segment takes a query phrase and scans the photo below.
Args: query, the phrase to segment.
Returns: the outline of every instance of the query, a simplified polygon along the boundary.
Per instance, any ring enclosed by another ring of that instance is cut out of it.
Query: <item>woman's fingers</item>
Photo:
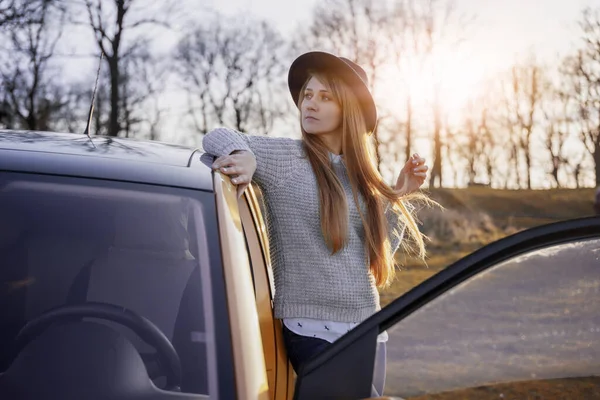
[[[219,157],[212,163],[212,168],[230,177],[231,183],[237,186],[237,192],[239,198],[249,185],[256,170],[256,161],[253,154],[247,151],[241,151],[228,155]]]
[[[428,166],[424,164],[425,160],[422,158],[418,158],[417,161],[418,161],[417,165],[413,170],[413,175],[417,177],[423,178],[423,181],[427,176],[427,172],[429,168]]]
[[[419,176],[425,176],[429,168],[425,165],[423,165],[413,169],[413,174]]]
[[[226,155],[218,157],[213,164],[213,168],[219,168],[219,167],[242,162],[245,158],[246,160],[248,156],[247,152],[242,152],[238,153],[233,153],[229,155]]]
[[[234,154],[226,156],[222,156],[216,159],[212,166],[213,169],[218,169],[223,172],[229,175],[243,173],[245,169],[248,169],[247,160],[245,162],[241,154]]]
[[[230,165],[232,166],[224,166],[220,168],[220,171],[226,174],[227,175],[233,175],[242,173],[242,168],[239,167],[234,165]]]
[[[232,160],[231,157],[232,156],[222,156],[220,157],[219,157],[213,162],[212,167],[214,169],[218,169],[222,167],[230,165]]]
[[[233,177],[231,180],[232,183],[236,185],[244,184],[248,184],[251,182],[251,178],[247,175],[243,174]]]
[[[213,165],[213,168],[218,170],[223,173],[227,175],[237,175],[245,173],[246,171],[244,167],[239,165],[235,163],[235,159],[233,162],[228,160],[223,160],[217,166]]]
[[[415,153],[412,157],[412,161],[414,165],[424,164],[426,160],[422,157]]]

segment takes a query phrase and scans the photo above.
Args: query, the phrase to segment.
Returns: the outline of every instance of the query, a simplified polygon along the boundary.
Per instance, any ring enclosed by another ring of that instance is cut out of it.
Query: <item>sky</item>
[[[480,57],[485,57],[491,66],[510,64],[517,55],[526,54],[530,49],[544,57],[553,57],[568,50],[577,38],[577,29],[576,22],[585,6],[600,5],[600,0],[455,0],[456,11],[461,14],[475,17],[470,31],[474,33],[469,45]],[[289,35],[298,24],[306,23],[317,0],[292,1],[288,0],[204,0],[205,7],[215,9],[225,14],[241,13],[266,19],[276,24],[282,33]]]

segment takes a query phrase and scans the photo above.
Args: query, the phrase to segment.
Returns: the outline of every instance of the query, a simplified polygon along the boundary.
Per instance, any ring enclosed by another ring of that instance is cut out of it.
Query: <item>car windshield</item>
[[[0,299],[1,324],[0,335],[0,373],[8,369],[15,357],[15,339],[25,324],[53,308],[91,302],[107,303],[128,309],[149,320],[170,340],[179,356],[182,369],[182,392],[208,394],[217,383],[211,281],[205,220],[214,217],[203,210],[213,210],[214,196],[205,192],[132,183],[2,172],[0,176]],[[157,350],[130,330],[114,322],[93,319],[125,336],[141,354],[149,376],[159,388],[164,384],[165,374],[156,358]]]

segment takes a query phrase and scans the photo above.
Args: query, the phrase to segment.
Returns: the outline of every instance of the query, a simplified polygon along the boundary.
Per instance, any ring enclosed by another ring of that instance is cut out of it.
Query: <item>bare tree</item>
[[[576,121],[580,129],[579,136],[581,141],[587,151],[593,158],[596,186],[600,186],[600,8],[593,9],[587,8],[583,12],[579,23],[582,31],[582,48],[574,55],[567,58],[563,72],[563,76],[570,86],[570,96],[577,106]]]
[[[66,88],[62,98],[65,106],[56,111],[54,118],[56,122],[53,125],[53,130],[76,133],[83,133],[85,130],[93,89],[89,87],[89,81],[84,83],[80,82],[70,82]],[[95,110],[92,121],[91,134],[99,133],[100,127],[106,124],[97,125],[99,119],[106,119],[102,112],[102,108],[107,102],[102,100],[106,95],[107,91],[100,81],[99,83],[94,110]]]
[[[424,70],[431,51],[432,42],[429,38],[426,27],[429,15],[418,5],[422,4],[412,0],[398,0],[391,3],[390,10],[386,12],[387,18],[382,26],[385,39],[382,44],[389,55],[388,59],[391,63],[391,71],[394,76],[394,93],[402,95],[403,109],[391,107],[386,109],[384,105],[379,105],[383,112],[380,119],[390,132],[404,132],[404,137],[400,134],[389,134],[390,140],[396,142],[403,138],[404,152],[403,159],[400,152],[396,152],[393,161],[401,165],[405,163],[412,155],[414,148],[414,142],[418,127],[414,118],[415,108],[413,96],[415,90],[412,82],[415,72]],[[381,143],[384,147],[391,147],[389,142],[384,142],[382,134]]]
[[[287,110],[286,99],[284,75],[285,70],[282,54],[284,42],[278,33],[266,22],[248,21],[241,18],[227,18],[219,17],[187,35],[180,42],[175,53],[176,67],[182,86],[187,91],[189,114],[198,133],[205,133],[216,125],[230,125],[240,131],[267,134],[278,119],[283,117]]]
[[[64,14],[58,9],[52,8],[48,2],[44,2],[41,8],[36,10],[37,14],[25,24],[13,26],[9,34],[8,48],[2,49],[11,55],[0,64],[0,85],[4,95],[3,104],[6,112],[11,115],[11,127],[33,130],[48,130],[56,120],[55,116],[64,105],[64,98],[65,89],[60,85],[56,67],[52,69],[52,60],[56,46],[62,35],[62,27],[64,20]]]
[[[110,136],[117,136],[121,133],[127,134],[131,128],[130,123],[139,121],[132,121],[129,114],[132,104],[128,103],[133,97],[124,96],[121,92],[133,76],[140,72],[140,63],[129,64],[133,58],[140,60],[139,54],[141,46],[149,46],[148,30],[154,27],[169,28],[168,19],[175,3],[171,1],[164,2],[162,8],[148,11],[145,4],[138,0],[83,0],[83,10],[79,7],[72,7],[74,23],[91,27],[98,50],[104,54],[110,78],[109,83],[110,93],[109,97],[110,110],[107,133]],[[124,71],[132,65],[136,65],[137,69]],[[145,56],[140,59],[152,60]],[[85,15],[87,19],[83,19],[79,15]]]
[[[419,28],[412,2],[397,1],[391,6],[385,26],[386,30],[385,35],[390,56],[400,73],[402,90],[397,91],[404,94],[404,110],[390,109],[381,119],[389,118],[391,122],[390,131],[405,132],[404,153],[404,158],[400,159],[400,152],[395,152],[394,162],[401,165],[410,159],[413,147],[414,121],[414,106],[411,87],[410,73],[423,65],[423,61]],[[390,139],[397,142],[401,135],[392,135]]]
[[[549,94],[549,87],[543,69],[531,58],[527,63],[514,65],[504,83],[505,126],[510,135],[510,159],[513,164],[515,178],[517,187],[522,187],[521,165],[520,161],[524,160],[525,180],[524,184],[527,189],[531,189],[532,157],[532,147],[533,135],[540,122],[538,117],[541,112],[542,99]]]
[[[164,63],[148,51],[149,45],[140,39],[122,59],[120,80],[119,84],[120,102],[119,125],[122,129],[122,134],[126,137],[144,137],[154,140],[160,139],[159,128],[162,116],[164,112],[159,105],[159,98],[164,92],[169,63]]]
[[[384,2],[373,0],[327,0],[316,6],[313,12],[313,18],[307,30],[299,33],[299,39],[294,45],[301,50],[313,49],[318,48],[349,58],[363,67],[367,73],[371,91],[375,92],[379,69],[386,61],[386,52],[384,46],[380,45],[384,25],[389,22],[388,9]]]
[[[503,134],[499,113],[500,93],[498,84],[496,78],[490,79],[489,78],[481,84],[479,92],[474,101],[473,106],[476,111],[475,116],[477,123],[477,135],[476,142],[478,170],[486,179],[481,178],[481,182],[485,182],[492,187],[505,187],[507,184],[501,166],[505,164],[506,156],[504,145]]]
[[[579,153],[571,156],[568,160],[568,165],[571,170],[576,188],[580,188],[584,184],[582,181],[582,175],[584,175],[585,170],[585,166],[586,156],[590,157],[588,153],[587,155],[585,150]]]
[[[42,9],[50,5],[51,0],[0,0],[0,29],[6,28],[11,29],[16,26],[21,26],[28,23],[39,22],[40,13]]]
[[[553,178],[555,187],[562,187],[560,179],[560,172],[568,166],[569,162],[569,150],[567,147],[568,140],[574,130],[573,103],[567,87],[563,83],[562,86],[556,86],[552,89],[554,95],[543,104],[543,112],[546,125],[544,143],[550,158],[550,168],[549,175]],[[577,183],[577,176],[575,180]]]
[[[444,121],[448,120],[441,95],[444,83],[440,73],[444,67],[440,54],[443,48],[457,50],[464,40],[470,21],[466,16],[457,14],[454,0],[427,0],[414,2],[419,6],[414,8],[419,16],[416,20],[421,24],[422,47],[433,72],[433,97],[431,105],[433,124],[432,140],[433,148],[433,160],[429,183],[430,188],[436,186],[443,187],[443,155],[446,149],[443,136],[444,132],[449,130],[450,126],[445,126]]]
[[[0,86],[0,129],[15,129],[15,121],[8,99],[8,94],[2,90]]]
[[[460,175],[466,176],[467,186],[478,185],[491,185],[494,177],[498,178],[498,161],[501,157],[502,153],[497,143],[495,134],[498,130],[495,121],[494,111],[497,107],[494,89],[491,81],[485,81],[481,86],[479,93],[469,100],[464,108],[458,127],[453,131],[449,130],[450,123],[447,121],[443,124],[447,127],[448,143],[446,147],[449,164],[451,156],[457,157],[463,161],[464,169]]]
[[[476,119],[479,117],[479,113],[475,108],[475,103],[472,101],[467,104],[465,121],[464,122],[465,126],[463,136],[466,140],[466,146],[459,145],[457,149],[458,151],[466,161],[467,169],[466,173],[468,177],[468,184],[472,184],[476,182],[477,170],[476,166],[478,155],[482,153],[481,142],[481,138],[479,126],[480,125]],[[482,117],[485,118],[485,110],[481,110]],[[455,140],[452,142],[459,142],[459,140]]]

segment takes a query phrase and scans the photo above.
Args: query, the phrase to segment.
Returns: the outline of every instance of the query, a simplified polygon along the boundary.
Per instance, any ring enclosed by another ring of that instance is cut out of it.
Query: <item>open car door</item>
[[[305,364],[299,372],[294,397],[299,400],[322,398],[353,399],[370,398],[377,335],[386,329],[388,333],[385,395],[409,399],[474,399],[529,398],[533,392],[536,398],[600,398],[600,217],[590,217],[545,225],[526,230],[494,242],[463,258],[408,292],[368,319],[337,341],[328,349]]]

